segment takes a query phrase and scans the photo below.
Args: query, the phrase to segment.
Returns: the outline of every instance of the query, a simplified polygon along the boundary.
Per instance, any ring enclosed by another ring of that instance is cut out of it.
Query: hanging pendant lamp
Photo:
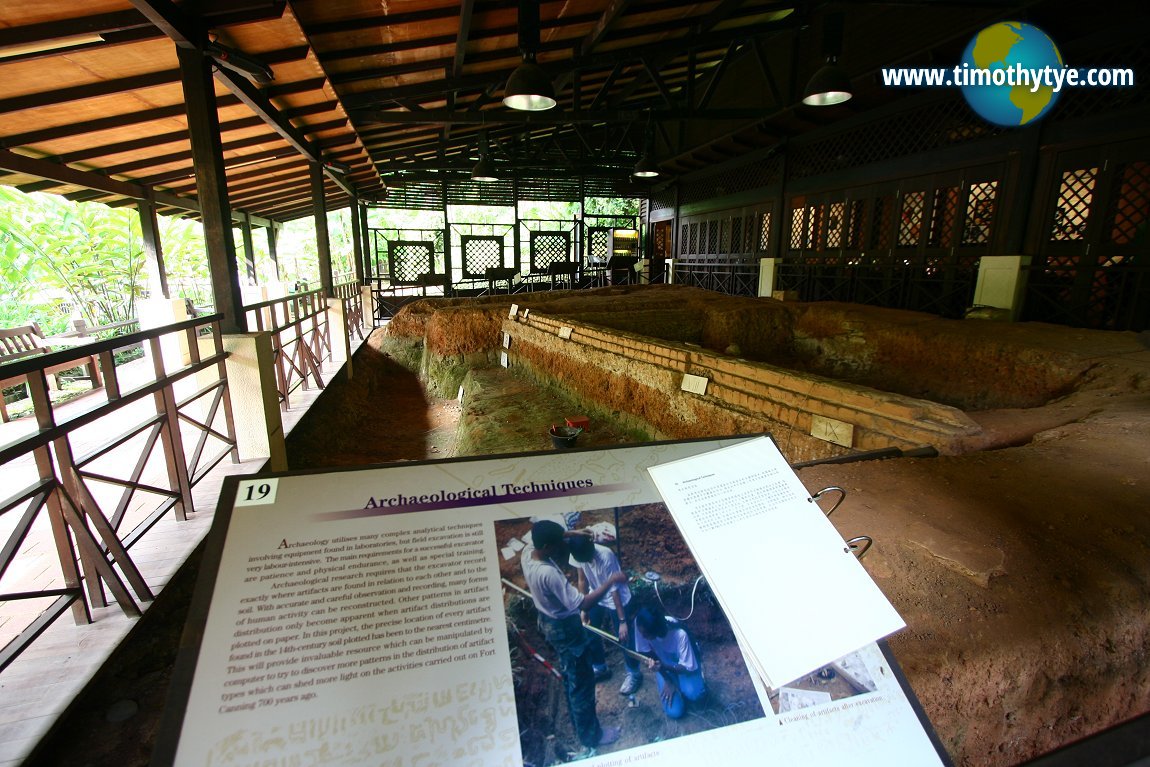
[[[536,61],[536,52],[539,46],[539,0],[519,0],[518,26],[519,46],[522,56],[522,61],[509,77],[505,86],[503,102],[509,108],[524,111],[541,111],[550,109],[556,106],[554,85],[547,73]]]

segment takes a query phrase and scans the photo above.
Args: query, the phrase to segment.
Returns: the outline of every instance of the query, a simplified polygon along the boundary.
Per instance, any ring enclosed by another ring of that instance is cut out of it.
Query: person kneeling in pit
[[[637,632],[635,643],[636,651],[649,657],[648,665],[655,673],[663,709],[668,718],[680,719],[686,711],[687,701],[696,702],[702,699],[706,692],[702,667],[692,639],[676,619],[666,617],[659,606],[639,608],[635,620]]]

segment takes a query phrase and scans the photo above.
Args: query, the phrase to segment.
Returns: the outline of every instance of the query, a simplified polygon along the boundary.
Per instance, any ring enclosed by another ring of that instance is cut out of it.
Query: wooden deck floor
[[[40,739],[101,666],[138,619],[128,617],[111,601],[109,607],[93,610],[91,625],[76,625],[69,614],[62,615],[0,675],[0,767],[14,767],[20,764]],[[158,593],[206,535],[212,523],[215,507],[226,475],[255,473],[265,464],[263,459],[233,463],[225,458],[193,488],[194,513],[181,523],[168,514],[130,550],[147,583]],[[302,418],[323,390],[299,388],[291,397],[291,409],[282,413],[285,436]],[[0,485],[7,492],[26,485],[29,466],[14,462],[0,466]],[[36,428],[29,418],[0,425],[0,444],[8,444]],[[344,363],[325,362],[322,379],[328,382]],[[55,555],[50,541],[40,542],[46,564],[54,562]],[[12,626],[5,627],[0,617],[0,646],[15,633]],[[92,406],[83,399],[63,406],[58,412],[65,413],[68,407],[87,408]],[[25,567],[34,571],[42,566],[31,560]],[[363,342],[353,337],[353,347],[357,348]],[[20,616],[9,615],[8,621],[20,621]],[[92,434],[90,440],[100,439],[100,435]]]

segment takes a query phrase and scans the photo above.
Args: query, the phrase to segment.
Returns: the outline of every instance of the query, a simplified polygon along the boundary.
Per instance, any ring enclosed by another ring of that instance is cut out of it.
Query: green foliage
[[[73,204],[60,197],[43,194],[26,195],[12,188],[0,188],[0,308],[0,320],[7,325],[38,321],[47,334],[66,329],[70,313],[95,326],[135,318],[135,302],[143,293],[144,250],[138,221],[134,211],[112,209],[99,204]]]
[[[313,288],[319,286],[319,265],[314,216],[286,222],[277,237],[277,251],[281,280],[290,283],[300,280],[307,282]],[[346,208],[328,213],[327,220],[329,249],[334,283],[338,284],[354,278],[354,268],[350,210]]]

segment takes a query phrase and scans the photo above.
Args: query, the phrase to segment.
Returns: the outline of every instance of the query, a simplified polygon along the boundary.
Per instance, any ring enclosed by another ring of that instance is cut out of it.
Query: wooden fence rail
[[[19,360],[0,367],[0,378],[26,380],[33,401],[36,430],[0,448],[0,466],[4,466],[6,486],[20,488],[0,500],[0,666],[2,671],[61,615],[70,609],[77,624],[91,622],[91,608],[108,606],[108,594],[125,615],[140,615],[140,604],[153,599],[153,585],[146,582],[130,551],[169,511],[180,522],[192,511],[192,488],[226,457],[238,461],[219,314]],[[85,398],[86,407],[69,406],[67,415],[52,401],[45,370],[93,355],[98,359],[106,388]],[[122,348],[143,344],[149,358],[120,365],[113,354]]]

